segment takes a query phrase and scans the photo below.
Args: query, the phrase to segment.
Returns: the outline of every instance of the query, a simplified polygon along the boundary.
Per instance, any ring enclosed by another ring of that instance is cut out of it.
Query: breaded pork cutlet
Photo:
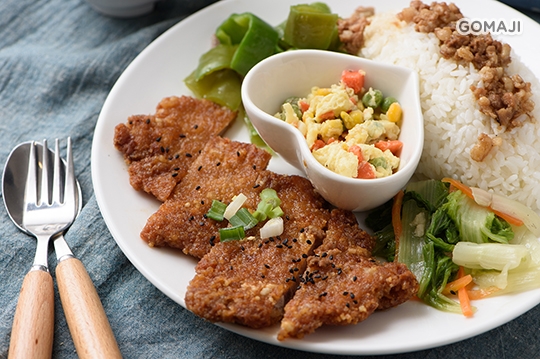
[[[209,138],[222,132],[236,117],[236,112],[207,100],[194,98],[186,96],[163,98],[156,108],[156,115],[135,115],[128,118],[127,123],[116,125],[114,137],[114,145],[124,156],[124,160],[129,166],[130,185],[137,190],[141,190],[151,194],[161,201],[165,201],[172,192],[177,183],[182,180],[191,164],[205,145]]]
[[[284,232],[275,238],[261,239],[256,231],[250,239],[231,242],[218,242],[199,262],[196,267],[196,275],[189,284],[185,299],[187,308],[202,317],[213,322],[225,322],[241,324],[253,328],[267,327],[279,322],[283,315],[283,308],[294,292],[305,269],[307,259],[322,241],[330,212],[325,207],[325,203],[314,190],[310,182],[303,177],[281,175],[269,172],[268,188],[276,190],[283,210]]]
[[[356,324],[364,320],[377,309],[387,309],[409,300],[418,291],[418,283],[415,277],[403,263],[380,263],[372,258],[368,249],[372,245],[368,235],[356,226],[356,235],[351,230],[352,213],[334,210],[331,217],[323,244],[315,250],[316,254],[308,259],[308,266],[302,278],[302,283],[292,299],[287,303],[278,336],[278,341],[290,338],[302,338],[323,325],[345,325]]]
[[[306,261],[304,257],[311,253],[313,247],[322,240],[324,232],[314,227],[307,227],[294,237],[283,237],[264,240],[258,239],[217,243],[196,265],[196,274],[189,284],[185,298],[186,307],[197,315],[212,322],[236,323],[253,328],[263,328],[278,323],[282,318],[284,305],[290,298],[298,285],[300,276],[305,269]]]
[[[271,157],[269,153],[251,144],[238,142],[216,136],[210,139],[198,157],[192,164],[182,182],[176,187],[171,195],[148,220],[141,233],[141,238],[151,246],[179,248],[186,254],[201,259],[210,249],[215,242],[219,241],[218,234],[218,229],[227,226],[227,221],[218,222],[206,217],[214,199],[226,203],[230,203],[234,197],[242,193],[247,197],[245,206],[254,210],[260,199],[259,194],[265,187],[269,179],[268,173],[265,169]]]

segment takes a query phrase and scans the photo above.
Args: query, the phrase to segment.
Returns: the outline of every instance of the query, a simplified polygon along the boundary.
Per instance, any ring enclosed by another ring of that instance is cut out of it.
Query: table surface
[[[83,261],[97,289],[124,357],[133,358],[330,358],[335,356],[309,353],[277,347],[239,336],[201,319],[168,298],[143,277],[126,258],[111,236],[100,214],[93,192],[91,177],[90,154],[94,128],[101,108],[111,88],[124,69],[145,47],[166,30],[188,15],[213,2],[213,0],[161,0],[151,14],[132,19],[116,19],[103,16],[95,11],[83,0],[1,0],[0,5],[0,156],[2,167],[11,149],[22,141],[73,137],[76,172],[83,191],[83,207],[81,215],[68,232],[66,238],[72,249]],[[379,358],[495,358],[538,357],[540,350],[540,305],[518,318],[489,332],[461,342],[434,349]],[[1,229],[0,262],[0,303],[4,309],[0,312],[0,358],[7,358],[12,322],[22,281],[34,256],[35,241],[18,230],[9,219],[4,206],[0,206]],[[77,358],[55,285],[55,322],[53,358]],[[521,9],[529,16],[540,22],[540,15]],[[57,263],[52,251],[49,258],[52,269]]]

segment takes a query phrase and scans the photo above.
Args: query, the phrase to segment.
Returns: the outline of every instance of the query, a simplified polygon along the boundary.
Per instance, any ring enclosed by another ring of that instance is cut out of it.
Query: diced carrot
[[[317,139],[312,146],[311,149],[312,152],[324,147],[326,144],[323,140],[319,139]]]
[[[302,113],[308,110],[310,106],[309,103],[308,103],[304,101],[299,101],[298,103],[302,112]]]
[[[394,155],[399,157],[403,144],[401,141],[397,140],[384,140],[376,142],[374,146],[384,152],[387,149],[391,151]]]
[[[474,200],[474,197],[472,191],[469,187],[458,181],[454,179],[450,178],[443,178],[441,182],[447,182],[451,185],[450,189],[452,192],[453,188],[458,189],[464,193],[468,197]],[[497,215],[505,220],[509,223],[518,226],[524,225],[523,221],[508,214],[495,210],[489,206],[487,208],[489,209]]]
[[[341,75],[341,79],[345,85],[353,89],[354,93],[359,93],[363,88],[365,76],[365,72],[362,70],[355,71],[351,70],[344,70]]]
[[[319,118],[319,119],[323,120],[334,119],[335,117],[335,115],[333,111],[329,111],[325,113],[320,115]]]
[[[337,139],[333,137],[330,137],[327,142],[326,144],[330,144],[337,141]]]
[[[348,151],[354,154],[358,157],[358,163],[360,163],[364,161],[364,158],[360,146],[356,145],[351,145],[353,146],[350,146]]]
[[[397,250],[399,247],[399,241],[402,231],[401,209],[403,203],[404,191],[402,190],[395,195],[393,199],[393,203],[391,213],[392,224],[395,236],[396,250],[396,254],[395,258],[398,258],[397,254]]]
[[[366,179],[372,179],[376,178],[376,175],[371,164],[370,164],[366,161],[364,161],[358,164],[358,171],[357,178]]]

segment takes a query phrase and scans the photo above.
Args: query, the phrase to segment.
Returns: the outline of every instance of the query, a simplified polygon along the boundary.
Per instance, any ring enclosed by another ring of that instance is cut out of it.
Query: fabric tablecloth
[[[84,263],[96,287],[124,358],[331,358],[335,356],[310,353],[273,346],[237,335],[201,319],[171,300],[152,285],[126,258],[110,234],[100,214],[92,189],[90,157],[94,127],[105,98],[124,69],[144,48],[163,32],[188,15],[209,4],[213,0],[162,0],[151,14],[132,19],[115,19],[98,14],[83,0],[1,0],[0,5],[0,161],[2,168],[11,149],[21,141],[72,137],[77,176],[82,187],[83,209],[78,219],[67,233],[66,238],[73,251]],[[518,318],[486,333],[461,342],[430,350],[393,356],[381,356],[377,358],[531,358],[540,356],[540,305]],[[4,206],[0,206],[0,358],[7,358],[12,321],[23,278],[30,266],[35,252],[35,240],[19,231],[9,219]],[[55,324],[53,358],[77,358],[55,284]],[[51,250],[49,259],[53,280],[56,260]]]

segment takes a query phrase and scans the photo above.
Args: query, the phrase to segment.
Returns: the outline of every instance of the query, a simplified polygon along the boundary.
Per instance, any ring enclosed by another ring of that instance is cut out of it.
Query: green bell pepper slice
[[[338,15],[331,13],[330,8],[324,3],[317,2],[310,4],[302,4],[291,6],[284,32],[284,41],[293,47],[303,49],[321,49],[325,50],[336,46],[336,37],[338,36],[337,25]]]
[[[253,14],[249,13],[233,14],[219,26],[216,32],[216,36],[221,44],[230,45],[238,45],[230,63],[230,68],[236,71],[243,77],[257,63],[269,56],[275,53],[276,48],[279,38],[278,32],[270,25]]]
[[[220,105],[225,106],[234,111],[238,110],[241,104],[241,80],[237,73],[229,69],[221,69],[221,70],[213,72],[197,80],[197,70],[193,71],[184,81],[187,87],[193,92],[196,97],[210,100]]]

